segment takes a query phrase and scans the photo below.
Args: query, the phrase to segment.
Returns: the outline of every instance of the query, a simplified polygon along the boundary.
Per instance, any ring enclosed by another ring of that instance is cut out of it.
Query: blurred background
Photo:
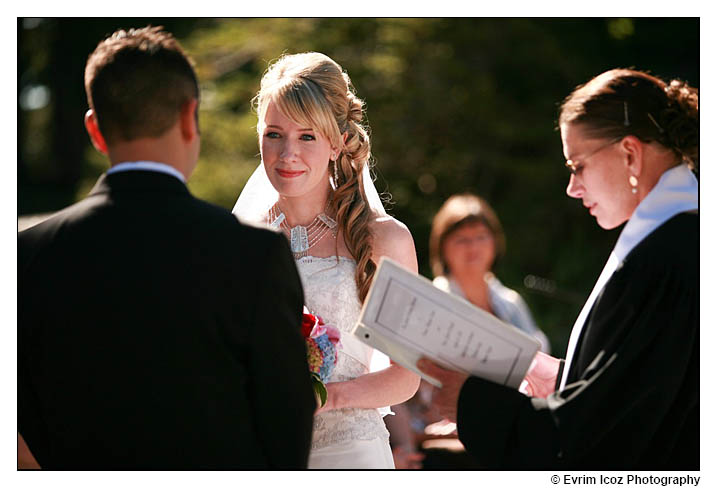
[[[201,85],[200,125],[203,133],[200,163],[188,186],[193,194],[231,210],[246,180],[259,162],[255,115],[250,104],[269,62],[288,52],[321,51],[336,60],[349,73],[359,97],[364,99],[371,131],[377,189],[392,199],[388,212],[409,226],[415,240],[421,273],[430,278],[428,243],[431,220],[443,201],[454,193],[468,191],[482,195],[495,209],[506,232],[507,256],[496,268],[497,277],[524,297],[542,330],[550,337],[553,355],[563,356],[570,329],[621,230],[602,231],[580,203],[564,194],[568,179],[556,124],[559,103],[577,85],[613,67],[636,67],[666,79],[680,78],[699,88],[699,18],[269,18],[229,19],[197,18],[18,18],[18,124],[18,229],[83,198],[109,163],[92,148],[82,123],[87,106],[83,84],[84,63],[98,42],[117,29],[161,24],[177,36],[195,63]]]

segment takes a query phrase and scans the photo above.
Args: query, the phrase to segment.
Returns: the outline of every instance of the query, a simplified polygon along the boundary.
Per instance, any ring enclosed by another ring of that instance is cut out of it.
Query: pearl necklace
[[[307,227],[299,225],[294,227],[290,227],[287,221],[286,216],[276,203],[269,211],[267,221],[270,227],[274,229],[281,229],[290,241],[290,245],[295,261],[308,255],[308,250],[316,244],[331,230],[334,238],[336,238],[336,231],[337,223],[335,220],[323,213],[318,214],[312,222]]]

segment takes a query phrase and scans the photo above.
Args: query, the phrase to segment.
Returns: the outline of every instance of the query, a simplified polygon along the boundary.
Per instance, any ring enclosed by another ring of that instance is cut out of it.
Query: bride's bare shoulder
[[[406,225],[392,216],[384,215],[382,216],[374,216],[370,223],[370,228],[376,239],[412,239],[410,231]]]
[[[370,227],[373,237],[373,257],[376,263],[381,256],[386,256],[400,263],[413,271],[417,271],[417,262],[414,241],[411,232],[405,224],[398,220],[390,216],[377,216],[370,222]]]

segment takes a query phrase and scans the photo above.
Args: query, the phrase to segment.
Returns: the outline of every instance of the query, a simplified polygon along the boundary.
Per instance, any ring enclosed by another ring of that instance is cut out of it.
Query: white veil
[[[233,208],[232,213],[241,221],[253,224],[264,224],[269,208],[278,201],[278,193],[271,184],[266,174],[264,167],[263,162],[260,163],[248,180],[241,192]]]
[[[232,212],[240,221],[256,225],[266,225],[266,218],[268,211],[278,200],[278,195],[268,178],[262,161],[251,176],[240,194]],[[364,166],[362,176],[364,191],[371,210],[380,216],[388,216],[383,205],[370,174],[368,161]],[[390,366],[389,357],[378,350],[374,350],[370,367],[371,373]],[[391,413],[390,408],[381,408],[379,412],[383,415]]]
[[[249,179],[240,194],[232,212],[241,221],[254,224],[264,224],[264,218],[270,208],[278,199],[278,194],[267,177],[263,162],[261,162]],[[362,175],[364,191],[371,210],[379,216],[388,216],[371,177],[368,162],[364,167]]]

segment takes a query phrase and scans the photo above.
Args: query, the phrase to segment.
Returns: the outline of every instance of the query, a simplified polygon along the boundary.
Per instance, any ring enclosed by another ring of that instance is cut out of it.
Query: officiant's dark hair
[[[684,162],[696,170],[699,162],[699,137],[698,90],[685,82],[675,79],[667,83],[659,78],[643,71],[619,68],[607,71],[580,85],[564,100],[560,108],[559,125],[576,124],[584,127],[589,137],[615,139],[632,135],[645,142],[655,141],[670,149]]]
[[[434,217],[430,234],[430,264],[435,277],[449,274],[449,270],[442,250],[443,244],[448,236],[464,225],[478,223],[484,224],[490,231],[493,236],[495,245],[495,255],[492,268],[505,253],[505,235],[500,222],[494,210],[482,197],[469,193],[452,195],[447,199]]]
[[[89,105],[95,114],[101,134],[108,143],[131,140],[143,137],[159,137],[177,121],[183,104],[193,99],[199,99],[199,89],[196,75],[190,60],[174,37],[160,26],[139,29],[119,30],[100,43],[88,58],[85,70],[85,88]]]

